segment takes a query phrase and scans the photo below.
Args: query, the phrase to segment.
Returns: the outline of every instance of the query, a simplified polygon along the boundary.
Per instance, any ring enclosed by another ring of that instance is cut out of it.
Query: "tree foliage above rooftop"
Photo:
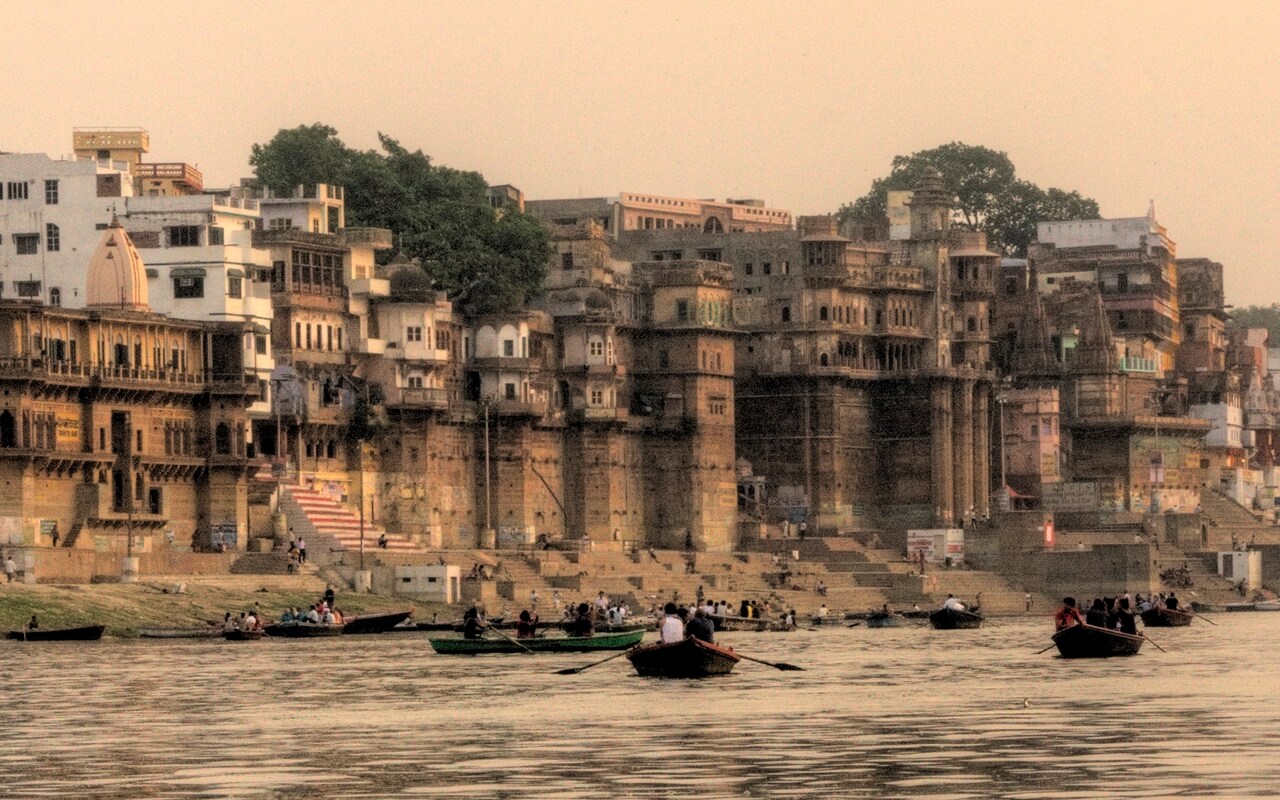
[[[537,220],[510,207],[498,211],[490,206],[486,192],[488,186],[480,173],[435,165],[422,150],[409,150],[387,135],[379,133],[380,150],[357,150],[344,145],[334,127],[318,123],[280,130],[268,143],[253,145],[250,161],[258,180],[274,192],[287,193],[297,186],[324,183],[345,186],[346,224],[351,227],[381,227],[393,230],[397,250],[420,260],[430,278],[464,308],[479,313],[513,309],[541,292],[550,255],[549,233]]]
[[[931,149],[893,157],[890,174],[874,180],[870,191],[862,197],[841,207],[839,214],[840,221],[883,218],[887,213],[887,195],[889,191],[914,189],[928,166],[936,168],[942,175],[944,185],[956,198],[955,223],[971,230],[984,230],[992,247],[1011,256],[1023,256],[1034,237],[1037,222],[1076,219],[1097,219],[1100,215],[1097,202],[1078,193],[1055,188],[1045,189],[1017,177],[1015,167],[1006,153],[984,147],[953,142]]]
[[[1273,303],[1265,306],[1254,305],[1234,309],[1230,311],[1230,325],[1246,328],[1267,328],[1269,335],[1269,346],[1280,346],[1280,304]]]

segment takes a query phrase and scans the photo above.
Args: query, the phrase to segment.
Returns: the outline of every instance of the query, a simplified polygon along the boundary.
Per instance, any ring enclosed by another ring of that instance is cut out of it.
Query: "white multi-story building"
[[[0,154],[0,297],[37,300],[56,306],[76,308],[85,306],[85,266],[97,247],[115,212],[123,211],[123,204],[133,195],[133,183],[124,161],[56,160],[44,154]]]
[[[228,196],[170,194],[137,197],[129,160],[83,156],[78,160],[55,160],[44,154],[0,154],[0,295],[72,308],[86,305],[86,264],[113,218],[120,220],[145,260],[151,309],[178,319],[253,322],[255,329],[244,341],[244,363],[255,367],[264,396],[250,408],[251,417],[264,418],[269,415],[269,380],[274,365],[270,335],[273,313],[270,291],[270,250],[252,247],[253,230],[261,224],[256,200]]]

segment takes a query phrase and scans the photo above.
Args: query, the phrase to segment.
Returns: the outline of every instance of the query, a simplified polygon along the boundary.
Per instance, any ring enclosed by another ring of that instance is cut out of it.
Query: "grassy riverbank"
[[[135,637],[144,628],[204,628],[212,621],[219,624],[227,610],[238,616],[239,612],[258,607],[268,620],[277,618],[286,607],[307,607],[324,594],[325,582],[305,576],[227,576],[223,577],[173,578],[164,583],[153,580],[133,584],[47,585],[0,584],[0,631],[21,629],[34,613],[43,629],[105,623],[108,636]],[[336,605],[348,615],[386,611],[415,607],[414,619],[430,620],[434,612],[444,621],[460,614],[444,605],[414,603],[403,598],[373,594],[355,594],[337,587]],[[182,592],[174,591],[182,582]]]

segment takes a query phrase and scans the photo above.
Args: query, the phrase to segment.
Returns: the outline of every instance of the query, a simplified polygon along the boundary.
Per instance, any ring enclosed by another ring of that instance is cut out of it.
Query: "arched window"
[[[215,453],[221,455],[229,455],[231,452],[231,432],[229,427],[225,422],[221,422],[216,426],[215,433]]]
[[[819,316],[821,321],[828,321],[828,310],[827,306],[823,306],[820,308],[820,312]]]
[[[49,304],[53,307],[60,307],[61,303],[61,292],[59,288],[55,287],[49,290]]]
[[[716,217],[712,216],[705,221],[703,228],[704,233],[724,233],[724,228],[722,222]]]

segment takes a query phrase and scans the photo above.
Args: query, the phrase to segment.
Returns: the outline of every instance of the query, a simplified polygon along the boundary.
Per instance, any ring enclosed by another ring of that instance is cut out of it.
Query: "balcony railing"
[[[397,408],[442,409],[448,408],[448,390],[443,388],[394,388],[388,390],[385,402],[386,407]]]
[[[1158,361],[1154,359],[1135,357],[1124,357],[1119,360],[1119,367],[1121,371],[1135,373],[1156,373],[1159,371],[1158,366]]]

